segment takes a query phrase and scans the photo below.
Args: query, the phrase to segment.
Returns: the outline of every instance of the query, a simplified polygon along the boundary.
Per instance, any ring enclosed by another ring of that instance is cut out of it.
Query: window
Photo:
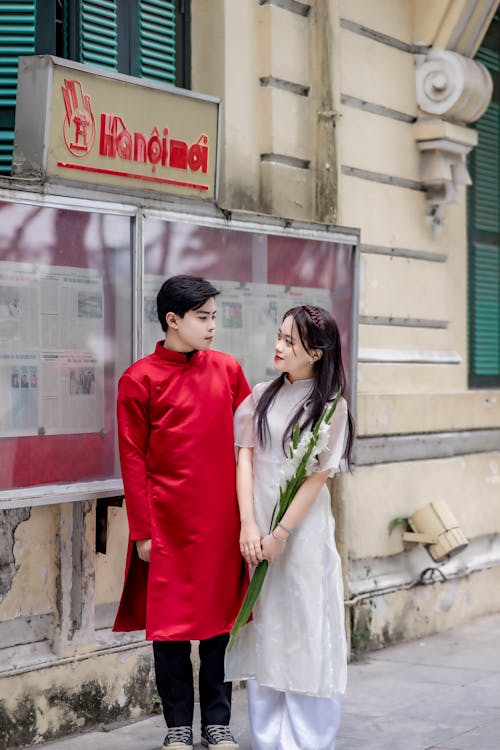
[[[13,148],[15,111],[17,80],[17,60],[19,55],[29,55],[35,53],[35,0],[21,0],[0,7],[0,173],[9,174]]]
[[[188,88],[190,84],[189,55],[190,13],[189,0],[19,0],[0,5],[0,174],[10,174],[14,133],[17,66],[18,55],[50,54],[127,74]]]
[[[342,334],[344,365],[350,369],[353,337],[352,324],[352,310],[353,248],[350,242],[331,242],[321,238],[303,237],[246,231],[226,228],[148,217],[144,222],[143,333],[142,337],[143,355],[150,354],[163,335],[157,319],[156,296],[164,280],[175,273],[200,274],[209,279],[222,293],[217,302],[218,311],[215,348],[233,355],[240,361],[251,384],[275,377],[272,360],[276,335],[284,313],[294,306],[311,302],[333,311]]]
[[[471,171],[473,182],[468,198],[469,259],[468,278],[469,320],[469,377],[471,387],[483,387],[500,386],[500,17],[495,17],[484,43],[477,55],[477,60],[488,68],[494,80],[494,91],[492,101],[486,113],[476,124],[479,142],[471,157]]]

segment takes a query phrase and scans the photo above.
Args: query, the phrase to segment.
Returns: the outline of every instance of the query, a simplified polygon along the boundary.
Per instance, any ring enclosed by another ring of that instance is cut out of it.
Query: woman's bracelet
[[[280,522],[276,525],[285,531],[288,535],[291,535],[293,531],[293,530],[284,525],[282,522]]]
[[[276,530],[274,529],[271,533],[272,536],[276,539],[283,544],[286,544],[287,540],[287,539],[282,537],[278,534],[276,534]]]

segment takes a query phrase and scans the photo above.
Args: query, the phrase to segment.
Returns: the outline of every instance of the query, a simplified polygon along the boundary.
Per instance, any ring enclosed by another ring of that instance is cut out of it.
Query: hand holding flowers
[[[275,535],[270,534],[262,538],[262,548],[263,558],[272,564],[278,560],[284,552],[286,548],[286,540],[283,536],[283,540],[278,539]]]

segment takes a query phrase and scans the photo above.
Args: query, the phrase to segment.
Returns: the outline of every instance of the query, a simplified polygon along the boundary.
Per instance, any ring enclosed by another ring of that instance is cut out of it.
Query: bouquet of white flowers
[[[320,417],[312,429],[305,431],[300,436],[300,424],[296,425],[291,439],[289,455],[286,459],[281,471],[280,490],[280,497],[273,511],[270,525],[269,534],[273,531],[281,520],[303,482],[313,471],[317,458],[327,447],[329,433],[328,426],[331,421],[341,395],[340,389],[333,402],[326,405]],[[231,650],[239,631],[248,621],[255,603],[262,588],[269,564],[268,560],[263,560],[256,567],[244,600],[230,634],[227,650]]]

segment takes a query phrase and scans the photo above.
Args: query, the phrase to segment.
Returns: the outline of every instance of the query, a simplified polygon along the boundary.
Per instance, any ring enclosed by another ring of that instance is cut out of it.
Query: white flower
[[[314,440],[312,431],[308,430],[302,434],[295,452],[292,446],[289,448],[292,455],[286,458],[280,470],[280,486],[285,492],[288,481],[292,479],[298,469],[300,464],[306,453],[312,446],[305,468],[305,475],[310,476],[317,467],[317,457],[327,448],[329,437],[329,424],[322,420],[315,440]]]
[[[305,468],[305,472],[306,476],[310,476],[316,468],[317,466],[317,458],[315,455],[311,455],[308,460]]]
[[[297,449],[293,453],[293,459],[292,459],[295,463],[296,468],[297,468],[304,455],[309,447],[310,442],[312,438],[312,433],[309,429],[302,434],[298,444]]]
[[[302,460],[309,447],[312,436],[312,432],[309,430],[303,433],[300,439],[296,449],[290,448],[292,455],[286,458],[280,470],[280,486],[284,491],[288,482],[288,481],[292,479],[297,471]]]
[[[313,450],[313,455],[317,456],[321,454],[327,447],[329,438],[329,425],[323,421],[320,426],[318,433],[318,438]]]
[[[287,458],[283,464],[280,470],[280,488],[285,489],[287,482],[292,478],[295,473],[297,467],[296,466],[293,459]]]

